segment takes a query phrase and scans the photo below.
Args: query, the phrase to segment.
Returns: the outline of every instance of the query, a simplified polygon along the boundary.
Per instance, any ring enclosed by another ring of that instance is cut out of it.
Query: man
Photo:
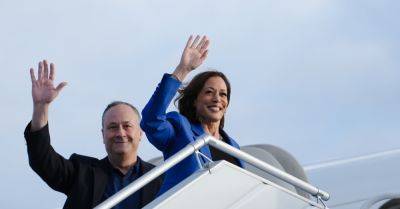
[[[113,102],[104,110],[102,118],[102,130],[103,140],[108,156],[101,160],[95,158],[74,154],[67,160],[57,153],[50,144],[50,139],[48,127],[48,110],[51,103],[67,83],[62,81],[56,88],[53,83],[55,76],[55,67],[53,63],[50,64],[50,70],[46,60],[39,63],[37,80],[33,68],[30,69],[32,84],[33,112],[32,120],[26,128],[24,133],[27,144],[29,163],[33,170],[52,188],[67,195],[67,199],[63,208],[93,208],[154,167],[154,166],[140,159],[137,155],[137,150],[142,134],[139,124],[140,116],[136,108],[126,102]],[[114,207],[117,208],[141,208],[154,199],[162,183],[162,179],[158,178]]]

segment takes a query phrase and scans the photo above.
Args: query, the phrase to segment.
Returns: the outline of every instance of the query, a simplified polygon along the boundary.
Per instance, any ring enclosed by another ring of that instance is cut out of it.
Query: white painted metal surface
[[[208,170],[204,169],[200,170],[180,183],[145,207],[145,209],[178,209],[182,208],[199,209],[249,209],[288,209],[323,208],[323,206],[317,204],[286,189],[236,166],[224,161],[220,161],[216,164],[213,164]]]
[[[398,179],[400,175],[400,171],[397,166],[400,159],[400,149],[388,151],[361,156],[350,158],[337,160],[305,166],[304,168],[309,179],[310,183],[321,186],[329,191],[332,197],[327,203],[330,209],[359,209],[363,204],[384,194],[392,193],[393,194],[400,194],[400,182]],[[373,209],[379,208],[379,203],[375,205]],[[382,201],[380,204],[382,204],[386,201]]]

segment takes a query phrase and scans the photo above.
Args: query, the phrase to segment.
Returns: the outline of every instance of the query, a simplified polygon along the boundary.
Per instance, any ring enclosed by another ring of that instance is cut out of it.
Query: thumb
[[[59,92],[67,85],[67,82],[62,82],[56,87],[56,91]]]
[[[209,52],[208,48],[202,55],[200,58],[203,62],[207,57],[208,55],[208,50]]]

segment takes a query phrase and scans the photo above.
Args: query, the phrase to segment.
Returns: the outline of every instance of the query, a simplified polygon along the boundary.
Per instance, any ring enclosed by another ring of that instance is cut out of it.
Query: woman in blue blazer
[[[206,133],[229,144],[234,147],[239,148],[238,144],[223,131],[224,121],[224,116],[228,106],[230,99],[231,90],[229,81],[223,73],[216,71],[206,71],[195,76],[192,80],[181,92],[177,99],[179,112],[173,112],[165,113],[168,107],[187,74],[203,63],[207,56],[209,41],[206,36],[193,38],[191,35],[184,50],[179,64],[173,73],[164,75],[156,90],[142,112],[142,117],[141,126],[150,142],[158,149],[163,152],[164,160],[173,155],[192,142],[199,136]],[[183,180],[200,168],[198,164],[194,153],[166,172],[163,185],[160,190],[159,195],[163,193]],[[243,163],[239,160],[220,151],[210,146],[205,146],[199,150],[211,159],[216,160],[225,160],[243,168]],[[201,159],[204,163],[206,159]]]

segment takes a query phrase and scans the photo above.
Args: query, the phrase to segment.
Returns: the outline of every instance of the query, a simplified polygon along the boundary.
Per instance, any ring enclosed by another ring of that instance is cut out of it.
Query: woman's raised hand
[[[209,42],[208,38],[205,36],[202,37],[200,41],[200,35],[197,35],[193,40],[193,36],[190,36],[185,47],[179,64],[173,74],[177,78],[182,81],[187,74],[202,64],[205,59],[207,58]]]

